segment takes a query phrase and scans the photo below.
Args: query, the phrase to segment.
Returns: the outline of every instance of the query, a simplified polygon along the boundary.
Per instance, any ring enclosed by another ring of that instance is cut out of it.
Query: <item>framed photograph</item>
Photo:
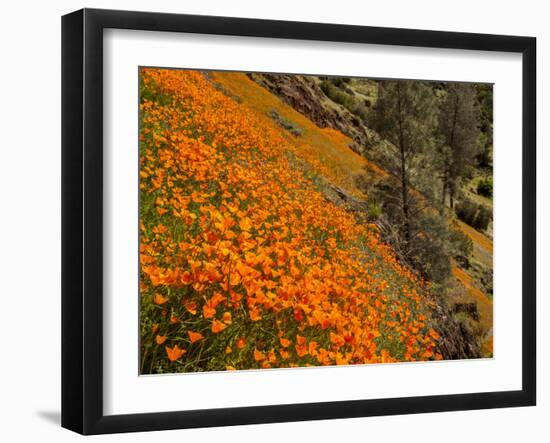
[[[536,42],[535,38],[216,17],[84,9],[62,17],[62,426],[83,434],[93,434],[536,405],[536,281],[535,78]]]

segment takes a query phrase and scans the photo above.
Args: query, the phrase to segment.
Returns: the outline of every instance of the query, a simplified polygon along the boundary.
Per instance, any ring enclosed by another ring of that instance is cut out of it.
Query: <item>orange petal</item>
[[[188,331],[189,338],[191,342],[192,343],[193,343],[204,338],[204,337],[201,333],[192,331]]]
[[[261,361],[265,359],[266,358],[264,354],[256,349],[254,351],[254,359],[257,361]]]
[[[223,323],[218,320],[214,320],[212,323],[211,329],[213,333],[218,333],[224,330],[227,326]]]
[[[155,293],[154,298],[153,300],[155,304],[162,305],[168,302],[169,300],[169,298],[168,297],[164,297],[163,295],[159,293]]]
[[[175,361],[181,358],[187,351],[178,347],[176,344],[173,348],[169,348],[167,345],[165,348],[167,355],[170,361]]]

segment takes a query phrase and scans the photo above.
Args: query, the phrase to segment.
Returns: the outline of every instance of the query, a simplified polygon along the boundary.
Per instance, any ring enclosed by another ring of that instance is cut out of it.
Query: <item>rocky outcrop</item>
[[[354,141],[349,146],[354,151],[363,154],[371,143],[369,131],[359,118],[344,107],[329,100],[319,86],[314,77],[297,75],[275,74],[260,74],[254,73],[247,76],[279,97],[293,108],[307,117],[321,128],[329,127],[338,130],[347,135]]]

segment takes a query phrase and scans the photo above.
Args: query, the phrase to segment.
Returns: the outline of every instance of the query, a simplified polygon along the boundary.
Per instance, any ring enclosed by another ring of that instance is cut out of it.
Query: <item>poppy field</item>
[[[342,173],[309,154],[316,147],[288,132],[270,118],[227,93],[206,73],[200,71],[140,68],[139,150],[140,154],[140,374],[152,374],[399,362],[443,359],[438,346],[440,335],[430,320],[433,304],[425,281],[400,262],[375,225],[361,221],[342,206],[327,199],[322,190],[322,180],[337,182]]]

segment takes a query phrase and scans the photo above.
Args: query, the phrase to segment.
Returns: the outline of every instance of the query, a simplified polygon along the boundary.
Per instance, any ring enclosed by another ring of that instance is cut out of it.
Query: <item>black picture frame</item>
[[[387,28],[156,13],[83,9],[64,16],[62,20],[62,426],[83,434],[94,434],[325,419],[525,406],[535,405],[536,397],[536,38]],[[123,415],[103,415],[102,271],[103,265],[103,110],[103,31],[108,28],[324,41],[507,52],[522,54],[523,73],[522,124],[523,183],[522,330],[522,390],[493,392],[299,404],[275,405]]]

